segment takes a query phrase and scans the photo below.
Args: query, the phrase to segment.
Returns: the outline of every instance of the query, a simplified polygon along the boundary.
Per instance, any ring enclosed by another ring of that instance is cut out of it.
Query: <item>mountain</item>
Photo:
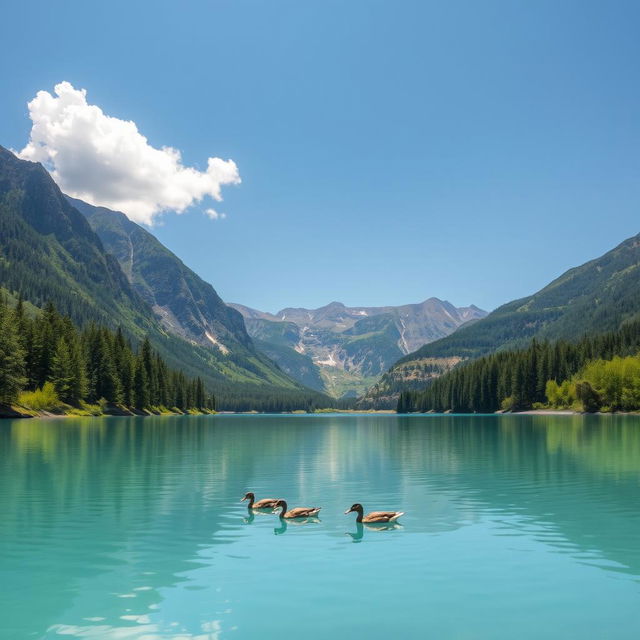
[[[586,334],[602,333],[619,329],[622,325],[640,318],[640,234],[626,240],[602,256],[569,270],[533,295],[507,303],[475,323],[462,327],[451,335],[426,345],[400,359],[362,401],[363,406],[384,406],[394,403],[400,391],[423,388],[433,377],[435,367],[439,368],[435,375],[444,372],[462,360],[476,357],[499,350],[523,347],[533,338],[544,340],[564,339],[574,340]],[[426,366],[432,368],[423,374],[421,370]]]
[[[120,214],[66,199],[42,165],[21,160],[0,146],[0,288],[11,294],[19,293],[37,308],[49,301],[79,324],[94,322],[110,327],[122,327],[129,339],[138,342],[146,335],[171,367],[184,370],[188,376],[198,376],[221,397],[251,397],[257,402],[285,394],[307,398],[309,391],[288,376],[269,359],[257,351],[246,331],[240,314],[224,305],[211,286],[201,280],[152,236]],[[92,228],[92,223],[104,237],[107,248]],[[89,215],[89,220],[73,205],[81,206]],[[126,262],[127,246],[130,258]]]
[[[463,324],[484,317],[487,313],[474,306],[458,308],[447,302],[432,297],[422,303],[398,306],[372,307],[348,307],[337,301],[317,309],[286,308],[273,315],[238,304],[229,304],[244,316],[247,329],[257,346],[277,362],[283,370],[296,379],[318,390],[323,390],[337,397],[358,395],[374,383],[380,375],[397,359],[424,344],[450,334]]]
[[[67,202],[47,172],[41,165],[20,160],[7,150],[0,146],[0,285],[9,291],[19,291],[30,301],[41,307],[48,299],[55,299],[58,308],[81,322],[91,319],[104,324],[111,324],[115,321],[138,325],[145,331],[152,325],[148,311],[141,299],[133,291],[115,259],[106,253],[101,243],[83,216]]]
[[[68,201],[84,215],[108,252],[114,256],[134,289],[151,308],[167,331],[202,346],[214,346],[224,354],[240,345],[245,348],[251,348],[251,340],[246,331],[241,314],[224,303],[210,284],[204,281],[150,233],[127,218],[125,214],[89,204],[80,200],[67,196]]]

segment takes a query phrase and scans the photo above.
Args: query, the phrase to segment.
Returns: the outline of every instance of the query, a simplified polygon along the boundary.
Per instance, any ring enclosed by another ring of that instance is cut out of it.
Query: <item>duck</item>
[[[286,501],[282,499],[278,499],[273,510],[275,514],[278,508],[283,508],[279,515],[280,518],[288,519],[305,518],[317,515],[321,509],[321,507],[296,507],[288,510]]]
[[[373,524],[394,522],[404,514],[404,512],[398,511],[376,511],[368,513],[366,516],[363,515],[364,511],[363,507],[360,503],[356,503],[343,513],[347,514],[353,512],[358,513],[356,520],[357,523],[368,523]]]
[[[262,499],[258,501],[255,501],[255,496],[253,492],[247,492],[240,502],[249,500],[248,509],[271,509],[275,508],[277,501],[276,499],[268,498]]]

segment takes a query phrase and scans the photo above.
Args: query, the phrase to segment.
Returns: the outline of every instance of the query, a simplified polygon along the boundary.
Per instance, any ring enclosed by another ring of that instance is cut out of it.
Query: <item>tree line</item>
[[[153,348],[147,337],[134,349],[120,328],[114,331],[91,323],[80,329],[66,316],[60,314],[52,303],[47,303],[40,314],[27,314],[22,299],[12,308],[4,297],[0,297],[0,404],[10,405],[18,402],[21,394],[30,393],[29,398],[44,390],[50,395],[52,391],[59,401],[72,407],[105,403],[140,410],[163,408],[182,411],[195,410],[213,410],[217,407],[215,397],[206,391],[201,378],[189,378],[181,371],[171,369]]]
[[[438,378],[423,391],[404,391],[399,398],[397,408],[399,413],[432,411],[439,412],[450,411],[456,413],[490,413],[501,409],[518,411],[546,405],[561,406],[557,395],[564,392],[566,401],[562,406],[579,403],[586,411],[606,407],[615,410],[624,406],[625,410],[640,409],[640,403],[631,406],[633,402],[606,404],[610,398],[597,389],[603,377],[597,378],[587,365],[595,361],[601,361],[600,369],[605,370],[604,362],[636,355],[640,348],[640,320],[626,324],[617,331],[585,337],[576,342],[559,340],[553,342],[533,340],[527,348],[501,351],[467,362]],[[629,381],[629,377],[618,376],[618,392],[622,395],[622,380]],[[626,393],[627,400],[634,397],[632,393]]]

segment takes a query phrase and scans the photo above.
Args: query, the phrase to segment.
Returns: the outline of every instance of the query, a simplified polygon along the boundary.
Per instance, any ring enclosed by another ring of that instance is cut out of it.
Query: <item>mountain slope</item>
[[[364,405],[374,404],[391,391],[396,395],[403,389],[415,389],[428,383],[430,378],[426,376],[416,378],[409,373],[422,363],[444,362],[476,357],[499,350],[524,346],[532,339],[575,339],[587,334],[616,330],[625,323],[640,318],[640,234],[626,240],[602,256],[570,270],[533,295],[507,303],[475,323],[462,327],[450,336],[426,345],[400,359],[381,380],[377,388],[372,389],[364,399]]]
[[[41,306],[49,299],[55,298],[58,308],[81,322],[90,318],[112,325],[114,321],[139,324],[143,329],[148,329],[150,325],[146,307],[130,286],[115,259],[104,251],[101,243],[83,216],[68,203],[44,168],[38,164],[22,161],[0,146],[0,283],[7,289],[20,292],[37,306]]]
[[[505,304],[477,323],[461,329],[453,335],[422,348],[411,355],[445,356],[450,355],[473,357],[499,349],[520,346],[533,337],[553,339],[570,339],[586,333],[601,332],[618,329],[624,322],[640,317],[640,234],[626,240],[602,256],[570,270],[533,295]]]
[[[39,164],[21,160],[0,146],[0,287],[9,292],[21,294],[38,308],[51,299],[60,311],[69,315],[80,324],[92,321],[111,327],[122,327],[130,339],[137,342],[147,335],[170,366],[185,371],[190,377],[200,376],[209,388],[229,395],[240,396],[249,392],[256,401],[285,393],[308,394],[307,390],[284,373],[269,359],[256,351],[244,328],[241,315],[223,305],[217,308],[216,293],[191,272],[182,272],[184,283],[191,277],[194,284],[191,293],[200,291],[202,307],[209,315],[210,326],[232,346],[224,345],[228,352],[218,346],[180,337],[179,331],[172,333],[160,322],[151,307],[130,283],[115,257],[108,253],[84,216],[66,199],[45,169]],[[163,245],[155,245],[147,238],[150,245],[168,261]],[[148,286],[153,279],[149,271],[140,269]],[[192,327],[183,318],[181,327]]]
[[[84,215],[108,252],[115,256],[134,289],[154,311],[167,331],[203,346],[215,345],[222,353],[228,352],[235,342],[251,349],[251,340],[247,334],[241,314],[224,303],[210,284],[205,282],[150,233],[127,218],[125,214],[89,204],[67,196],[70,203]]]
[[[322,388],[336,397],[346,394],[352,396],[358,395],[373,384],[381,373],[400,357],[420,345],[449,334],[465,322],[487,315],[475,306],[456,308],[448,302],[431,298],[419,304],[378,307],[348,307],[339,302],[333,302],[319,309],[285,308],[274,315],[236,304],[231,305],[243,314],[248,332],[261,348],[295,379],[310,383],[309,358],[323,387],[312,384],[315,389]]]

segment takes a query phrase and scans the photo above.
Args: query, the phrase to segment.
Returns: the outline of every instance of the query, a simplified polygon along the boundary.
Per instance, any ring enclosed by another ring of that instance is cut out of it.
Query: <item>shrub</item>
[[[64,405],[60,400],[52,382],[46,382],[42,387],[33,391],[24,391],[19,394],[18,399],[18,404],[25,407],[38,411],[54,411],[62,409]]]
[[[545,393],[550,407],[559,409],[572,408],[576,400],[575,386],[568,380],[563,381],[559,386],[555,380],[547,381]]]
[[[587,381],[583,380],[581,381],[577,381],[575,385],[576,395],[579,401],[581,402],[583,411],[588,412],[597,412],[602,404],[600,396],[597,391],[592,388],[591,384]]]
[[[516,407],[516,399],[512,396],[508,396],[502,400],[501,405],[501,409],[504,411],[513,411]]]

